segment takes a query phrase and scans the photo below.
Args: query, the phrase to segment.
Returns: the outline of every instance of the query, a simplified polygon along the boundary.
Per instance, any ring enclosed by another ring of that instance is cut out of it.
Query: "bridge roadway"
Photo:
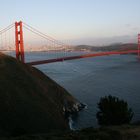
[[[58,58],[45,60],[36,61],[30,62],[28,62],[25,64],[34,65],[46,64],[50,63],[59,62],[69,60],[79,59],[86,58],[94,57],[101,56],[113,55],[122,54],[130,54],[137,53],[137,55],[139,51],[137,50],[129,50],[125,51],[117,51],[103,52],[96,53],[90,54],[79,55],[75,56],[71,56]]]

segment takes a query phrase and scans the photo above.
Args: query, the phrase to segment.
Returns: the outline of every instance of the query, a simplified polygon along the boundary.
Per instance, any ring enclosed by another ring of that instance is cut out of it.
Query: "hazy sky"
[[[47,34],[61,40],[70,40],[68,41],[74,40],[77,42],[87,43],[88,41],[92,44],[102,44],[105,42],[110,43],[118,41],[116,39],[120,38],[120,40],[126,42],[127,38],[135,42],[134,38],[140,30],[140,0],[0,0],[0,29],[8,25],[17,20],[22,20],[27,23],[37,28]]]

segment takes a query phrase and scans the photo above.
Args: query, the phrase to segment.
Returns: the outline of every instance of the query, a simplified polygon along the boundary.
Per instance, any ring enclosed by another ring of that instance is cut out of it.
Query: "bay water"
[[[114,55],[110,56],[106,56],[74,60],[60,62],[35,66],[55,81],[62,86],[70,93],[81,102],[87,104],[87,109],[85,109],[72,118],[73,120],[73,128],[77,129],[81,128],[90,127],[97,127],[98,125],[96,117],[97,110],[98,112],[97,103],[99,102],[100,98],[105,96],[110,95],[116,96],[128,102],[129,107],[131,107],[134,112],[133,122],[140,120],[140,61],[136,55]],[[29,53],[27,56],[27,61],[45,59],[48,54],[47,52],[39,52],[37,53]],[[70,55],[74,55],[81,54],[81,52],[74,53],[70,51]],[[53,58],[54,54],[51,54],[52,58]]]

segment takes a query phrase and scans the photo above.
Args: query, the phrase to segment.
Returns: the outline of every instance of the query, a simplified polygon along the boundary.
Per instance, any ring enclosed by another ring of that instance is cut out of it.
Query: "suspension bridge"
[[[136,53],[140,58],[140,34],[138,34],[138,45],[137,49],[133,50],[127,50],[119,51],[121,50],[115,51],[102,52],[90,53],[81,55],[75,55],[71,56],[69,52],[71,46],[67,44],[57,40],[56,39],[41,32],[35,28],[21,21],[20,22],[16,22],[8,26],[2,30],[0,32],[0,51],[3,52],[14,52],[16,59],[24,63],[26,63],[30,65],[36,65],[45,64],[63,61],[70,60],[80,59],[85,58],[93,57],[110,55],[125,54],[129,54]],[[36,51],[34,50],[46,51],[48,55],[46,59],[37,60],[33,60],[29,62],[26,61],[26,54],[32,50]],[[53,54],[53,58],[52,55],[49,59],[49,53]],[[33,38],[32,39],[30,34],[32,34]],[[57,54],[61,54],[61,56],[59,55]],[[25,35],[26,33],[26,37]]]

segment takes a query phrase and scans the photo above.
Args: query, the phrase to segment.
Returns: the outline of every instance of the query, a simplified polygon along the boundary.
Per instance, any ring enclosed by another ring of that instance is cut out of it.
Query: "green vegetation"
[[[101,125],[118,125],[131,123],[130,122],[133,116],[133,112],[132,111],[129,107],[128,109],[128,104],[124,100],[120,100],[119,98],[111,96],[110,94],[109,96],[108,96],[101,98],[99,103],[98,104],[99,112],[98,110],[97,115],[98,123]]]

